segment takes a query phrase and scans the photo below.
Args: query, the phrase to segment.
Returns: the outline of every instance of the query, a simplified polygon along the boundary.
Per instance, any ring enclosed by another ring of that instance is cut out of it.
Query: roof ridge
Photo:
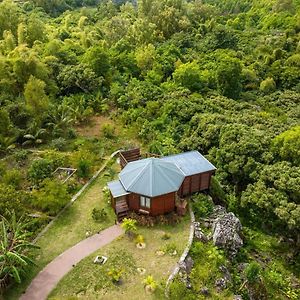
[[[141,170],[133,180],[128,184],[128,188],[130,188],[135,184],[137,180],[141,178],[141,176],[145,173],[146,169],[149,164],[151,160],[149,160],[142,168]]]

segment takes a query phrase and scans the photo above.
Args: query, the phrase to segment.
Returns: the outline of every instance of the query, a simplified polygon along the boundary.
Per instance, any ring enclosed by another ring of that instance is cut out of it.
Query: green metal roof
[[[185,177],[184,173],[173,162],[169,162],[156,158],[150,158],[128,163],[119,175],[119,179],[123,186],[126,191],[132,192],[146,196],[153,197],[165,194],[172,192],[178,191]]]

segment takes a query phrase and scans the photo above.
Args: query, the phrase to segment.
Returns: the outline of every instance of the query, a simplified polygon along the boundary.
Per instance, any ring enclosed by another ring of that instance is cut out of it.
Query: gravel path
[[[20,300],[42,300],[47,299],[47,297],[52,290],[63,277],[65,275],[81,260],[103,246],[108,244],[118,237],[123,234],[123,231],[119,225],[114,225],[80,242],[67,250],[57,257],[44,268],[33,280],[25,292],[20,298]]]

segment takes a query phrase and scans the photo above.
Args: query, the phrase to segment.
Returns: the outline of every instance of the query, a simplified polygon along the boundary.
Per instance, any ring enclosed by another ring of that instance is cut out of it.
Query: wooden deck
[[[147,152],[144,152],[142,155],[139,147],[134,149],[132,149],[124,151],[120,151],[119,153],[120,163],[121,169],[122,169],[130,162],[139,160],[145,158],[154,157],[158,158],[162,156],[155,154]]]

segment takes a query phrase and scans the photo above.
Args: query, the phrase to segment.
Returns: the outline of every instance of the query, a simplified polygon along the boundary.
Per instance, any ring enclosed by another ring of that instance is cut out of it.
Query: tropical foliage
[[[162,155],[197,149],[214,163],[218,170],[212,182],[211,194],[214,200],[224,203],[242,219],[243,224],[272,235],[282,235],[293,241],[291,249],[299,249],[300,207],[299,199],[300,181],[299,162],[300,52],[300,2],[295,0],[229,1],[215,0],[157,0],[117,1],[71,0],[49,1],[43,0],[21,1],[3,0],[0,5],[0,157],[0,213],[5,215],[6,209],[15,209],[17,215],[36,209],[48,215],[56,213],[66,200],[55,202],[56,190],[46,195],[50,189],[61,189],[47,181],[58,166],[69,165],[78,169],[78,180],[84,182],[92,175],[94,161],[99,161],[107,149],[111,150],[112,141],[117,140],[118,132],[112,124],[101,129],[101,139],[83,139],[77,137],[73,128],[88,122],[91,117],[97,115],[109,116],[124,127],[131,129],[139,143],[147,150]],[[285,264],[299,266],[299,252],[294,252]],[[209,213],[210,205],[198,205],[198,215]],[[18,168],[19,174],[7,172],[12,168]],[[45,196],[46,205],[37,195]]]

